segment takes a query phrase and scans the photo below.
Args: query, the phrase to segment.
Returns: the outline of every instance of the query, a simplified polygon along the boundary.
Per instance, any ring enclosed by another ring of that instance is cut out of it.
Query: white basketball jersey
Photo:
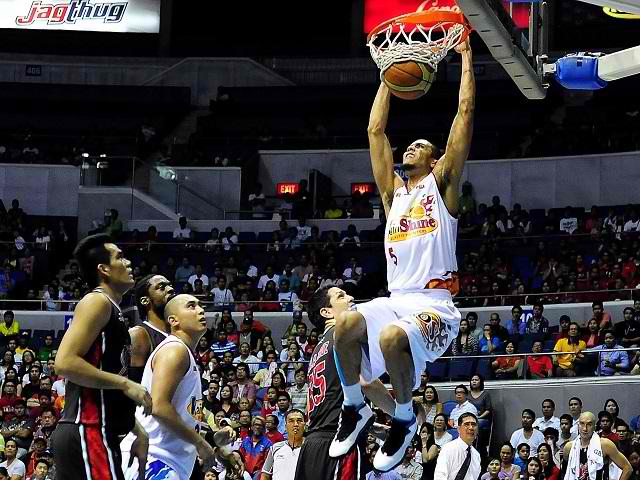
[[[136,411],[136,419],[149,435],[149,457],[163,462],[177,472],[180,478],[188,479],[191,475],[196,459],[196,447],[180,438],[172,432],[161,425],[153,415],[144,416],[142,407],[138,407]],[[173,396],[172,404],[180,417],[190,428],[195,428],[198,423],[194,417],[202,412],[202,388],[199,370],[192,352],[186,344],[176,336],[170,335],[153,351],[146,363],[141,384],[151,393],[153,378],[152,362],[157,353],[166,345],[178,343],[188,350],[190,358],[190,364],[189,369],[181,380]],[[129,451],[133,437],[130,433],[122,442],[123,457],[129,457],[124,453]]]
[[[457,219],[451,216],[441,196],[432,172],[408,193],[406,184],[395,191],[386,226],[385,247],[387,262],[387,272],[388,288],[391,293],[423,290],[427,288],[447,288],[456,294],[457,277],[453,276],[457,270],[456,247]]]

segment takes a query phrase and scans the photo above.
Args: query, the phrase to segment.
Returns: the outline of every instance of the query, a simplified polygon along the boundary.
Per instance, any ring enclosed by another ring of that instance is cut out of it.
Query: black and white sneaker
[[[355,444],[359,436],[362,432],[373,424],[374,420],[374,413],[366,403],[358,407],[343,404],[339,422],[338,430],[329,448],[329,456],[335,458],[340,457],[348,453]]]
[[[417,421],[415,416],[411,421],[402,421],[394,418],[392,422],[388,437],[385,442],[375,455],[373,465],[375,469],[384,472],[390,471],[401,463],[407,448],[411,443],[417,431]]]

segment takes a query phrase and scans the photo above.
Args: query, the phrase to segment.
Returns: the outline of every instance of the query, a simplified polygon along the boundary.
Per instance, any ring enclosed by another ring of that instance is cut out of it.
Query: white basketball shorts
[[[363,315],[367,324],[368,350],[363,348],[361,375],[365,382],[372,382],[387,371],[379,341],[382,330],[388,325],[394,325],[403,329],[408,336],[414,367],[414,389],[420,385],[420,377],[425,368],[425,363],[434,361],[444,354],[451,343],[458,335],[461,314],[455,306],[449,291],[444,289],[428,289],[418,292],[394,293],[389,297],[378,298],[355,306],[355,310]]]

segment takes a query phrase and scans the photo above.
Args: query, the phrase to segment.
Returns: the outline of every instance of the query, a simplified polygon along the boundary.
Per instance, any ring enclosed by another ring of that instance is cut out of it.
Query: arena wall
[[[563,207],[567,205],[589,208],[593,205],[613,205],[640,203],[640,190],[636,187],[640,182],[640,171],[637,167],[640,156],[640,151],[605,155],[594,155],[570,157],[556,157],[502,160],[470,160],[466,164],[462,179],[473,183],[476,201],[489,204],[493,195],[500,195],[502,205],[509,206],[519,202],[525,209]],[[320,150],[316,151],[260,151],[259,181],[263,184],[266,195],[275,195],[276,184],[282,182],[295,182],[308,177],[310,169],[316,169],[332,179],[333,195],[350,195],[351,183],[374,182],[368,150]]]

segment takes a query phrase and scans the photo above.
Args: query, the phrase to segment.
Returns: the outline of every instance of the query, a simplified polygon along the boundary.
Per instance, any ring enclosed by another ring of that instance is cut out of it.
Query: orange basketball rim
[[[372,57],[382,73],[395,63],[413,61],[425,63],[436,70],[439,63],[448,53],[451,49],[466,40],[471,30],[470,25],[457,5],[438,7],[436,1],[422,3],[434,5],[427,9],[401,15],[390,19],[376,26],[368,35],[367,42]]]

